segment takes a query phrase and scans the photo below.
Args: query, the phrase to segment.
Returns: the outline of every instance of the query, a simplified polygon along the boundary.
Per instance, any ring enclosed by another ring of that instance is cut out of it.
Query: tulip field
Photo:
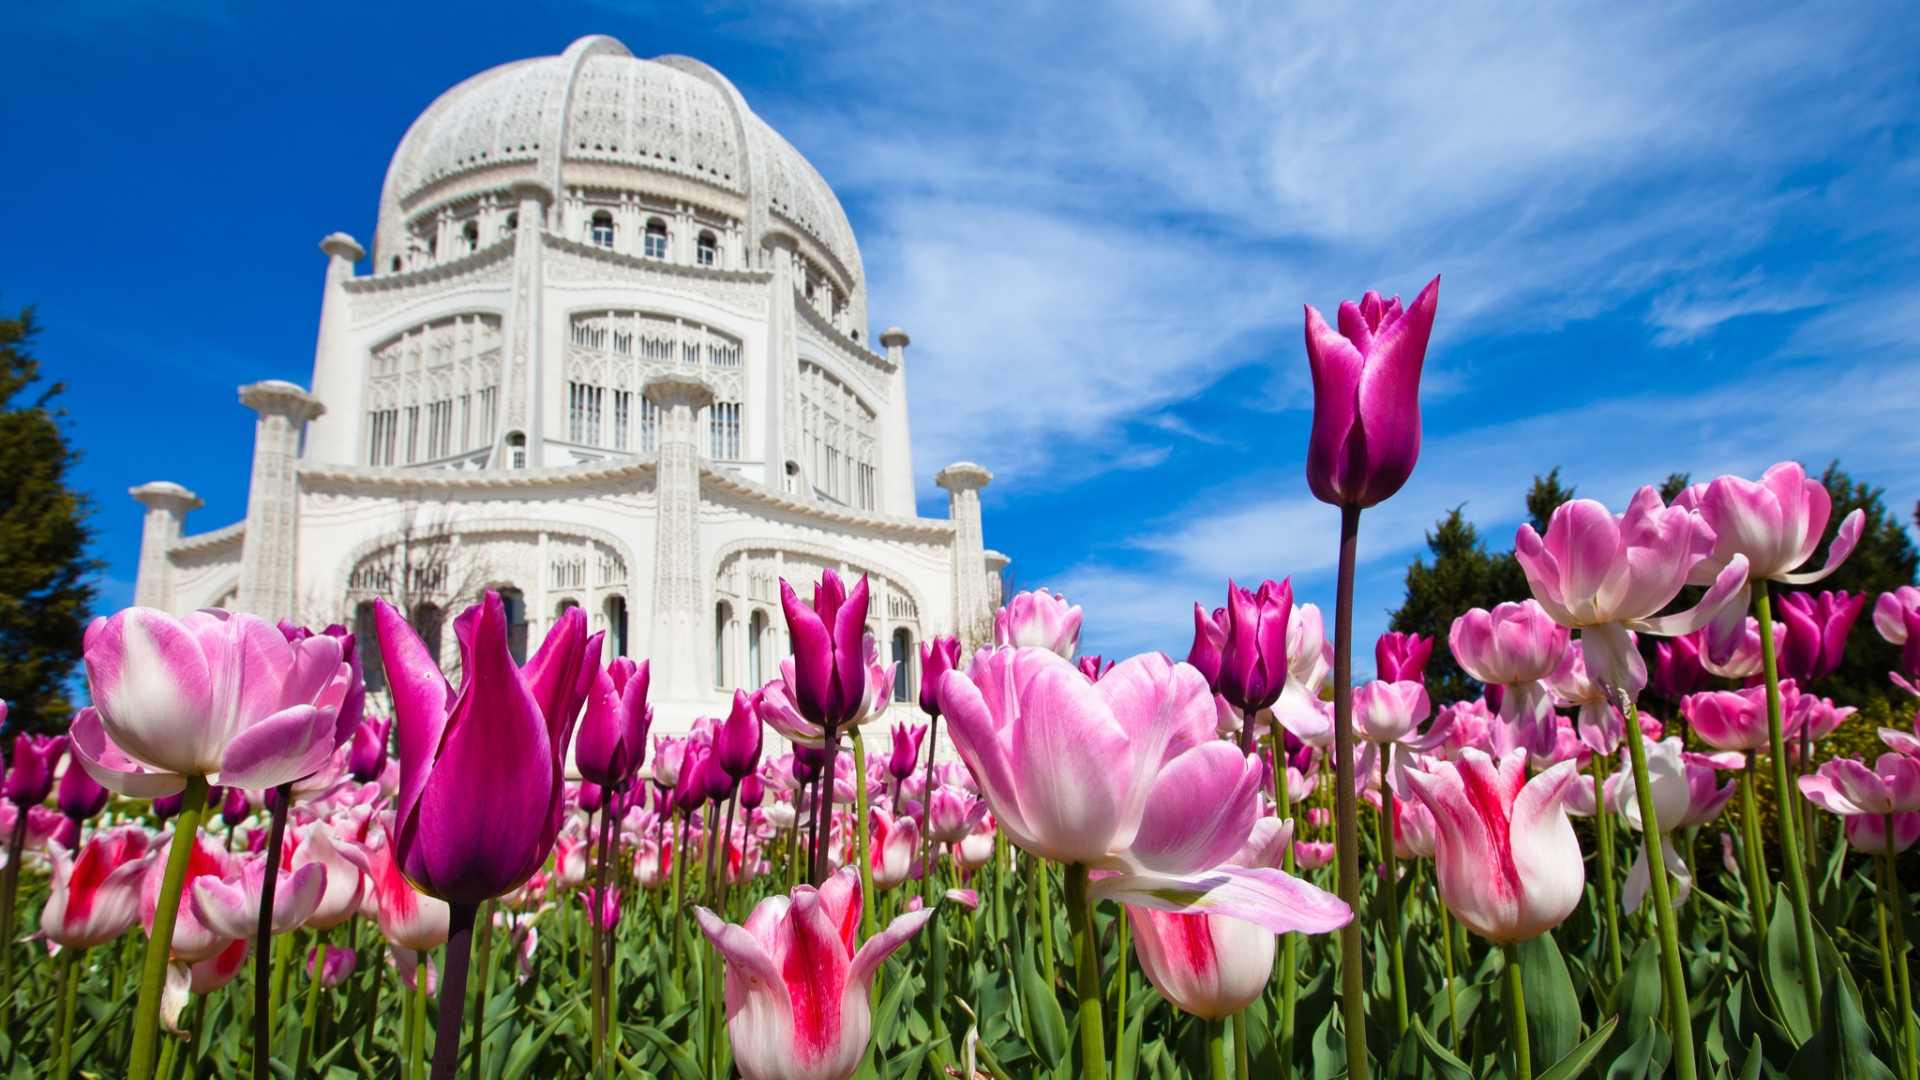
[[[1920,837],[1920,588],[1871,595],[1809,591],[1850,556],[1862,530],[1797,463],[1632,499],[1622,511],[1574,499],[1514,540],[1532,599],[1463,613],[1445,647],[1481,690],[1467,700],[1434,701],[1424,675],[1436,641],[1392,632],[1372,643],[1375,678],[1355,680],[1351,592],[1365,511],[1398,492],[1420,455],[1419,377],[1438,302],[1438,278],[1408,308],[1371,292],[1330,325],[1309,308],[1305,335],[1315,390],[1308,487],[1341,515],[1340,578],[1324,609],[1274,579],[1195,608],[1187,655],[1083,656],[1081,609],[1044,589],[1011,596],[971,653],[952,637],[921,644],[917,701],[899,701],[868,626],[867,581],[781,582],[791,652],[777,678],[678,735],[653,730],[649,663],[611,657],[574,608],[517,664],[500,596],[488,592],[454,622],[459,668],[444,672],[399,610],[378,605],[378,643],[224,611],[122,610],[86,631],[90,700],[65,734],[14,739],[0,809],[8,843],[0,896],[0,1070],[13,1077],[760,1080],[1110,1078],[1920,1079],[1908,942],[1920,935],[1903,855]],[[1808,691],[1869,633],[1903,647],[1877,718]],[[388,688],[369,693],[362,665],[376,648]]]

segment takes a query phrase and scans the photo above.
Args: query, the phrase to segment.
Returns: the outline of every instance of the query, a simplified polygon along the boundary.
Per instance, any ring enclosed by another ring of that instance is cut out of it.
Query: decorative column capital
[[[146,506],[149,511],[164,511],[181,515],[204,506],[204,501],[191,491],[176,483],[165,481],[155,481],[129,489],[129,495]]]
[[[665,410],[670,410],[684,406],[693,412],[709,405],[715,398],[714,389],[703,377],[694,372],[669,370],[650,377],[642,387],[642,397]]]
[[[280,380],[266,380],[240,387],[239,392],[241,402],[264,417],[272,415],[284,415],[291,423],[300,424],[325,414],[325,406],[319,399],[304,389],[292,383]]]
[[[898,347],[903,348],[911,344],[909,336],[903,329],[896,326],[889,328],[882,333],[879,340],[883,347],[890,349]]]
[[[982,466],[969,462],[959,462],[950,465],[935,475],[935,484],[954,494],[980,489],[992,481],[994,475]]]
[[[352,236],[343,232],[335,232],[324,238],[319,245],[321,250],[333,259],[342,259],[350,265],[356,264],[365,258],[366,250]]]

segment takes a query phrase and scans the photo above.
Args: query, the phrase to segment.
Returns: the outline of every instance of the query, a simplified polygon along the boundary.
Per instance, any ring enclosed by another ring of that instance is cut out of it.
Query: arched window
[[[600,210],[593,215],[591,225],[591,240],[593,244],[606,248],[612,248],[614,244],[614,223],[610,211]]]
[[[716,607],[713,663],[714,671],[714,685],[722,689],[727,685],[726,672],[726,636],[731,614],[729,605],[722,601]]]
[[[498,590],[503,604],[508,633],[509,650],[516,664],[524,665],[527,657],[528,629],[524,596],[519,590],[509,587]]]
[[[439,606],[428,602],[423,602],[414,606],[410,622],[414,629],[420,636],[430,655],[436,663],[440,662],[444,621],[444,612]]]
[[[391,259],[391,271],[396,273],[401,271],[402,267],[402,261],[401,257],[396,255]]]
[[[893,661],[896,666],[896,676],[894,686],[894,701],[905,702],[910,700],[912,677],[913,644],[910,632],[903,627],[895,630],[892,636],[892,647]]]
[[[628,618],[626,602],[623,597],[615,596],[607,599],[604,606],[609,644],[613,657],[627,656],[628,638]]]
[[[371,692],[383,691],[386,687],[383,662],[378,640],[375,606],[372,601],[365,601],[358,604],[355,611],[354,628],[356,651],[361,662],[366,689]]]
[[[667,243],[668,237],[666,225],[661,219],[655,218],[649,220],[646,226],[644,246],[644,253],[647,258],[664,259],[667,255]]]
[[[520,432],[511,432],[507,438],[507,445],[509,450],[510,468],[521,469],[527,467],[527,457],[526,436]]]
[[[717,261],[717,242],[713,233],[704,230],[698,237],[696,254],[698,264],[704,266],[715,266]]]
[[[753,688],[758,689],[767,682],[766,672],[763,662],[763,640],[767,632],[768,622],[765,611],[755,610],[750,618],[748,643],[749,655],[749,672]]]
[[[517,231],[518,225],[518,215],[516,210],[507,215],[504,226],[502,230],[503,236]]]
[[[479,230],[478,223],[472,219],[465,223],[461,234],[466,241],[469,252],[479,250]]]

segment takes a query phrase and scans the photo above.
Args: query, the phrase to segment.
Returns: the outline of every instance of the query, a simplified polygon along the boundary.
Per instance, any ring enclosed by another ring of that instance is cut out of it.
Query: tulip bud
[[[937,689],[941,675],[958,667],[962,648],[957,637],[947,636],[920,642],[921,678],[919,700],[920,708],[931,717],[938,717],[940,713]]]
[[[364,721],[354,732],[349,755],[349,773],[357,783],[369,783],[377,780],[386,767],[390,733],[393,723],[391,719],[381,720]]]
[[[221,813],[222,819],[229,829],[237,827],[249,817],[254,809],[246,791],[237,787],[227,787],[221,801]],[[213,793],[209,792],[209,803]]]
[[[735,689],[730,715],[716,731],[714,745],[714,760],[730,781],[748,777],[757,768],[762,746],[762,725],[753,702],[744,691]]]
[[[1779,612],[1786,629],[1786,641],[1779,657],[1781,674],[1803,684],[1832,675],[1842,661],[1847,637],[1866,601],[1866,594],[1790,592],[1781,597]]]
[[[1412,472],[1420,450],[1421,432],[1418,394],[1420,375],[1437,307],[1438,277],[1434,278],[1404,312],[1398,297],[1384,302],[1378,293],[1369,291],[1358,305],[1344,300],[1339,309],[1337,334],[1311,306],[1306,308],[1306,346],[1314,384],[1315,406],[1307,460],[1308,483],[1316,498],[1333,505],[1370,507],[1394,495]]]
[[[1227,608],[1214,609],[1210,616],[1198,602],[1194,604],[1195,631],[1187,662],[1201,672],[1210,687],[1217,691],[1220,675],[1222,653],[1226,643],[1228,620]]]
[[[888,772],[896,781],[905,779],[915,771],[921,743],[928,731],[927,725],[895,724],[892,730],[892,748],[886,766]]]
[[[1245,713],[1252,714],[1272,706],[1283,692],[1289,671],[1286,643],[1293,600],[1290,579],[1280,582],[1264,581],[1256,594],[1229,582],[1226,635],[1221,654],[1217,692]]]
[[[750,775],[741,781],[739,799],[741,807],[747,811],[751,811],[761,806],[764,800],[765,792],[764,786],[758,775]]]
[[[1414,634],[1390,632],[1381,635],[1376,644],[1376,674],[1379,679],[1389,682],[1412,681],[1424,683],[1424,667],[1431,655],[1434,640]]]
[[[1687,696],[1707,689],[1711,684],[1712,676],[1701,662],[1703,630],[1656,643],[1656,667],[1649,684],[1656,694],[1669,701],[1675,701]]]
[[[42,804],[52,791],[55,764],[68,746],[67,736],[47,736],[22,733],[16,737],[12,764],[6,778],[5,795],[14,805],[23,808]]]
[[[71,761],[59,783],[57,805],[62,813],[76,822],[91,819],[103,810],[110,798],[110,792],[96,781],[91,776],[77,761]]]

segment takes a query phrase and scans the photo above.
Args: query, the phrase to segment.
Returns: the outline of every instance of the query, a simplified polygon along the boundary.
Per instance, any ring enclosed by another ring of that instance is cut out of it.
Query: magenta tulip
[[[524,670],[517,667],[509,651],[504,604],[490,589],[482,602],[454,620],[462,658],[462,685],[457,694],[440,672],[429,650],[396,609],[376,600],[380,644],[393,695],[399,732],[401,778],[394,854],[406,878],[425,893],[453,903],[474,905],[516,889],[546,862],[563,817],[565,749],[598,667],[589,658],[599,656],[600,636],[587,637],[585,616],[574,607],[557,620]]]
[[[1394,495],[1411,475],[1421,448],[1421,425],[1418,398],[1419,380],[1437,308],[1438,276],[1421,291],[1410,309],[1403,309],[1398,296],[1387,302],[1370,290],[1358,305],[1344,300],[1339,307],[1337,334],[1314,308],[1306,307],[1305,340],[1314,386],[1315,403],[1307,461],[1308,485],[1318,500],[1340,506],[1370,507]]]
[[[1334,844],[1327,842],[1295,841],[1294,848],[1296,866],[1305,871],[1314,871],[1322,868],[1332,861],[1335,850]]]
[[[349,759],[349,773],[357,783],[376,782],[385,771],[388,759],[388,745],[393,721],[389,719],[365,720],[353,734]]]
[[[886,763],[887,772],[897,781],[902,781],[914,773],[919,760],[920,747],[928,731],[927,725],[901,723],[893,725],[891,732],[891,751]]]
[[[1802,793],[1818,807],[1839,815],[1878,814],[1920,812],[1920,762],[1903,754],[1884,752],[1870,769],[1856,760],[1837,758],[1824,763],[1815,774],[1799,777],[1797,782]]]
[[[945,636],[922,641],[920,645],[921,681],[919,695],[919,703],[922,710],[930,716],[936,717],[940,716],[937,689],[940,675],[959,666],[961,657],[961,646],[957,637]]]
[[[864,642],[869,593],[864,575],[849,594],[839,576],[829,568],[816,588],[812,606],[802,603],[792,587],[782,580],[782,602],[792,641],[794,677],[785,681],[800,714],[810,723],[832,730],[856,719],[867,706],[868,678]]]
[[[52,790],[54,781],[54,766],[67,749],[67,736],[51,736],[22,733],[16,737],[11,765],[7,772],[5,784],[5,797],[17,807],[37,806],[45,802]]]
[[[927,818],[928,835],[933,842],[947,844],[957,843],[964,839],[988,812],[986,804],[962,789],[940,784],[933,793],[929,806]]]
[[[128,930],[138,918],[141,887],[156,853],[149,851],[146,833],[133,827],[96,832],[74,858],[58,845],[48,850],[51,863],[50,891],[40,917],[41,930],[48,939],[68,948],[84,949],[108,943]]]
[[[650,663],[617,656],[607,669],[595,672],[574,748],[575,762],[582,777],[606,789],[624,790],[644,764],[648,732],[654,714],[647,700],[650,681]]]
[[[594,925],[603,932],[612,932],[619,922],[622,911],[621,904],[622,895],[620,888],[614,887],[605,890],[604,897],[596,886],[588,886],[579,893],[581,902]],[[601,897],[597,903],[595,897]]]
[[[1720,677],[1736,681],[1751,679],[1763,673],[1764,655],[1758,620],[1752,617],[1735,619],[1730,608],[1721,619],[1698,632],[1701,647],[1699,661],[1707,671]],[[1776,622],[1772,625],[1776,657],[1785,646],[1787,628],[1784,622]]]
[[[1290,579],[1281,582],[1263,581],[1256,594],[1229,581],[1226,633],[1215,691],[1248,716],[1271,706],[1279,699],[1289,674],[1287,639],[1293,601]]]
[[[1765,687],[1754,687],[1739,691],[1713,691],[1690,695],[1682,700],[1681,709],[1691,728],[1703,741],[1719,750],[1738,751],[1756,750],[1768,746],[1769,734]]]
[[[996,647],[1030,647],[1047,649],[1071,661],[1076,650],[1082,622],[1082,611],[1077,605],[1070,605],[1063,596],[1053,595],[1044,588],[1031,592],[1020,592],[994,615],[994,643]]]
[[[1178,1009],[1210,1021],[1234,1015],[1260,997],[1273,975],[1277,935],[1254,923],[1225,916],[1194,914],[1171,914],[1127,904],[1126,913],[1133,932],[1134,950],[1147,981]]]
[[[323,966],[319,960],[320,946],[309,948],[306,969],[310,979],[314,977],[316,967],[320,968],[319,977],[321,985],[328,989],[336,989],[345,983],[353,972],[356,964],[356,955],[353,950],[344,948],[329,948]]]
[[[1778,655],[1781,675],[1804,685],[1832,674],[1842,662],[1847,636],[1866,603],[1866,594],[1851,594],[1844,592],[1791,592],[1782,596],[1778,611],[1786,628],[1785,645]]]
[[[1711,685],[1712,675],[1701,662],[1703,631],[1696,632],[1655,643],[1656,665],[1648,686],[1658,695],[1668,701],[1677,701],[1685,696],[1705,690]]]
[[[728,924],[704,907],[695,909],[702,930],[725,959],[725,1013],[735,1063],[745,1080],[848,1080],[861,1064],[871,1031],[870,985],[881,964],[932,917],[931,909],[903,914],[855,951],[861,901],[857,873],[845,869],[828,878],[818,890],[802,884],[790,895],[762,899],[743,925]]]
[[[1580,779],[1575,762],[1561,762],[1527,781],[1524,752],[1511,752],[1497,763],[1477,750],[1463,750],[1458,762],[1435,761],[1428,772],[1407,772],[1407,783],[1435,817],[1436,881],[1449,910],[1468,928],[1500,945],[1520,944],[1554,928],[1577,907],[1583,895],[1585,878],[1581,850],[1563,805],[1568,789]]]
[[[101,785],[75,760],[71,760],[59,782],[56,803],[61,813],[77,822],[88,820],[99,814],[107,805],[111,793]]]
[[[737,781],[751,775],[758,767],[763,741],[763,726],[752,699],[743,691],[735,689],[730,715],[716,729],[713,745],[713,762],[730,781]]]
[[[1416,634],[1389,632],[1380,636],[1376,643],[1376,678],[1388,682],[1414,681],[1424,684],[1424,667],[1430,658],[1434,643],[1432,638],[1424,638]]]
[[[1861,852],[1872,855],[1886,855],[1885,816],[1879,814],[1847,815],[1843,828],[1848,845]],[[1893,816],[1895,853],[1905,852],[1920,840],[1920,813],[1904,813]]]
[[[1901,672],[1889,673],[1894,682],[1916,696],[1920,696],[1920,685],[1906,680],[1920,678],[1920,588],[1904,585],[1895,591],[1881,594],[1875,603],[1874,624],[1885,640],[1903,647],[1901,667],[1907,678],[1903,678]]]
[[[1212,688],[1218,687],[1223,652],[1227,641],[1229,616],[1226,608],[1216,608],[1211,614],[1197,601],[1194,606],[1194,636],[1186,662],[1200,672]]]

